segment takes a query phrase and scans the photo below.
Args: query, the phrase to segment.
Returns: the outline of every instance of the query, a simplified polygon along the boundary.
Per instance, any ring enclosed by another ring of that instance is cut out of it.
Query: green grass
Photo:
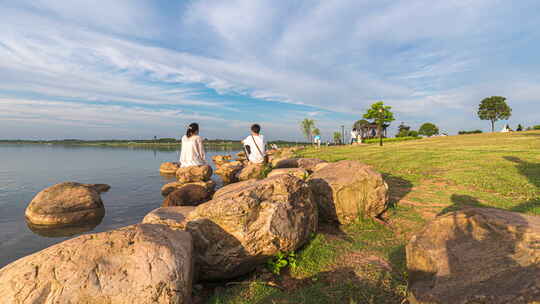
[[[405,247],[410,237],[429,220],[437,215],[467,206],[488,206],[530,214],[540,215],[540,131],[504,134],[483,134],[430,138],[418,140],[386,143],[382,148],[376,145],[326,147],[301,151],[299,156],[320,158],[330,161],[349,159],[357,160],[370,165],[383,174],[390,188],[392,208],[384,215],[388,225],[366,220],[337,228],[323,227],[310,243],[298,252],[298,266],[289,272],[273,279],[280,288],[269,286],[265,280],[255,279],[214,294],[208,303],[406,303],[407,276],[405,258]]]

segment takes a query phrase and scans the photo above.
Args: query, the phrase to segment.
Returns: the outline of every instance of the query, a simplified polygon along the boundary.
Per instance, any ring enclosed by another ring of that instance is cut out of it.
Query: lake
[[[162,176],[159,172],[160,163],[167,161],[178,161],[180,152],[174,148],[108,147],[65,146],[59,145],[20,145],[0,144],[0,268],[19,258],[38,251],[54,244],[81,234],[81,232],[69,237],[57,237],[45,236],[35,233],[27,226],[24,216],[25,209],[34,196],[45,188],[64,181],[73,181],[83,183],[103,183],[111,185],[111,189],[102,195],[106,213],[100,224],[88,232],[100,232],[140,222],[147,213],[161,205],[163,198],[160,192],[162,185],[176,179]],[[210,157],[217,154],[233,154],[239,151],[207,151],[207,157],[212,165]],[[214,177],[219,186],[219,178]]]

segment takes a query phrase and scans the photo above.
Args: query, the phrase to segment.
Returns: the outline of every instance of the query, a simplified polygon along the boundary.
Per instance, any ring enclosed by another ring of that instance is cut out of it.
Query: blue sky
[[[514,112],[510,124],[540,124],[540,2],[524,0],[516,1],[422,1],[418,0],[396,1],[274,1],[238,0],[160,1],[124,0],[106,1],[60,0],[0,1],[0,138],[80,138],[85,139],[179,137],[188,123],[195,121],[201,123],[202,135],[209,138],[242,138],[251,123],[259,122],[268,138],[301,139],[299,123],[305,117],[313,118],[326,139],[343,124],[348,127],[364,113],[371,103],[381,100],[394,108],[396,119],[393,129],[402,121],[416,128],[424,122],[433,122],[452,134],[463,129],[489,129],[489,123],[476,119],[476,108],[482,98],[494,95],[506,96]]]

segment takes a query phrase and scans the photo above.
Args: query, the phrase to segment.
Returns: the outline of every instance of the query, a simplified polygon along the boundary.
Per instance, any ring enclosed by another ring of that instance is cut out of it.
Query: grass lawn
[[[340,227],[322,226],[319,232],[306,247],[299,251],[297,267],[285,271],[279,276],[259,271],[230,286],[213,288],[211,293],[199,299],[205,303],[406,303],[407,278],[404,247],[411,236],[427,222],[439,214],[459,209],[465,206],[487,206],[536,215],[540,215],[540,131],[503,134],[485,134],[442,137],[402,142],[388,143],[381,147],[375,145],[324,147],[319,150],[309,149],[300,152],[300,156],[319,158],[330,161],[349,159],[358,160],[372,166],[384,175],[389,185],[392,208],[384,215],[387,225],[367,220]]]

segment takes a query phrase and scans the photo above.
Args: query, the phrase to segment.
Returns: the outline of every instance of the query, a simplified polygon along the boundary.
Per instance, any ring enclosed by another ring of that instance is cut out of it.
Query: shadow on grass
[[[393,208],[396,207],[399,201],[412,191],[413,185],[409,180],[404,179],[400,177],[389,174],[383,174],[384,179],[388,185],[389,189],[389,208]]]

